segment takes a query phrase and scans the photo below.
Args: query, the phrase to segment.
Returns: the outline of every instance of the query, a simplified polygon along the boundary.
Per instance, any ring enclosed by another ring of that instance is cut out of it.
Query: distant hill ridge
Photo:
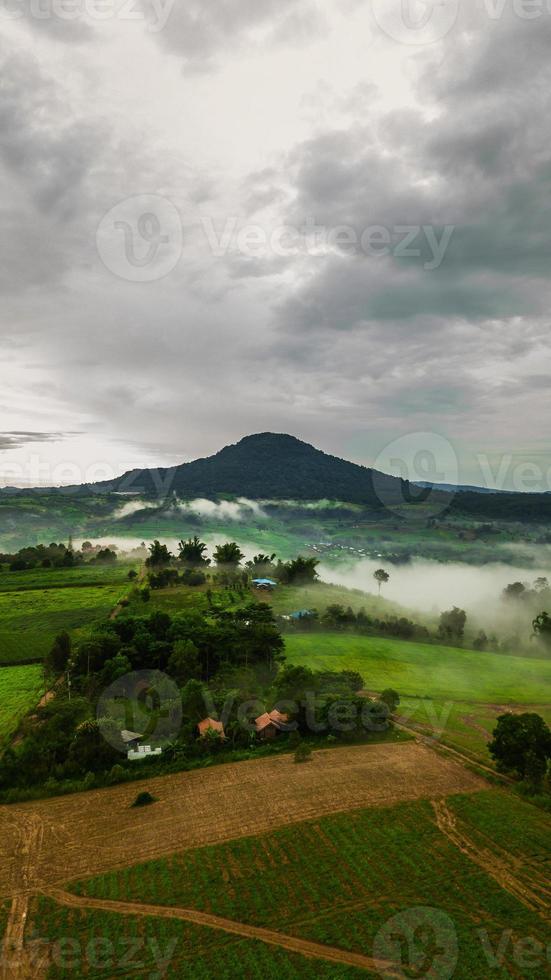
[[[398,494],[402,493],[402,481],[394,477],[377,473],[377,494],[373,485],[373,470],[330,455],[293,436],[266,432],[245,437],[236,444],[228,445],[212,456],[169,468],[154,470],[134,470],[109,483],[97,484],[91,490],[108,489],[119,492],[132,492],[155,493],[163,496],[173,491],[185,497],[227,494],[259,499],[265,498],[311,500],[326,498],[381,507],[379,496],[382,491]]]

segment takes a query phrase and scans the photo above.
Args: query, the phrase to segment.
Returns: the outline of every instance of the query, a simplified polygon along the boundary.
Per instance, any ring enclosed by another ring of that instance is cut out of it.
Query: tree
[[[210,565],[210,560],[204,556],[208,546],[203,542],[196,535],[186,541],[180,541],[178,546],[179,550],[178,558],[181,563],[190,567],[201,566],[206,566]]]
[[[463,638],[467,619],[467,615],[465,611],[457,607],[453,607],[453,609],[442,613],[440,617],[439,630],[439,636],[447,642],[461,642]]]
[[[163,545],[156,539],[149,548],[149,555],[146,561],[146,567],[162,567],[168,565],[173,559],[173,558],[166,545]]]
[[[173,652],[168,663],[168,669],[169,673],[179,684],[183,684],[188,680],[194,678],[199,678],[201,675],[201,664],[198,650],[192,640],[176,640],[173,648]]]
[[[257,575],[269,573],[274,571],[274,564],[276,557],[275,553],[268,555],[261,553],[255,555],[252,560],[246,563],[246,567],[252,572]]]
[[[547,612],[542,612],[533,622],[534,635],[539,637],[544,642],[546,646],[551,646],[551,618]]]
[[[182,708],[184,718],[191,724],[195,726],[204,718],[207,711],[204,685],[199,681],[191,678],[182,690]]]
[[[528,592],[526,585],[521,582],[516,582],[508,585],[506,587],[503,591],[502,596],[505,601],[516,601],[524,598],[527,596]]]
[[[492,740],[489,745],[490,754],[502,770],[516,772],[522,778],[528,776],[533,779],[535,774],[546,771],[548,759],[551,758],[551,732],[547,724],[539,715],[532,713],[517,715],[508,713],[498,717]]]
[[[53,645],[45,659],[45,667],[54,674],[61,675],[66,668],[72,653],[72,646],[71,639],[68,633],[64,631],[55,638]]]
[[[100,564],[113,564],[117,562],[117,555],[112,549],[108,548],[104,548],[99,550],[97,554],[93,560],[93,562]],[[70,551],[68,554],[72,554]]]
[[[318,559],[299,556],[296,559],[285,564],[279,564],[277,570],[278,577],[283,581],[289,584],[304,585],[314,583],[318,578],[317,568],[320,563]]]
[[[386,689],[381,693],[380,701],[387,705],[391,713],[395,713],[396,710],[399,705],[401,700],[399,694],[395,690],[391,689]]]
[[[383,569],[379,569],[375,571],[373,578],[377,581],[378,585],[379,594],[380,596],[382,585],[387,583],[390,579],[390,575]]]
[[[218,566],[228,566],[237,568],[245,556],[244,556],[236,542],[232,542],[216,546],[214,554],[214,560]]]
[[[484,630],[481,630],[478,635],[475,639],[473,643],[473,649],[480,651],[484,651],[488,649],[489,641],[487,635]]]

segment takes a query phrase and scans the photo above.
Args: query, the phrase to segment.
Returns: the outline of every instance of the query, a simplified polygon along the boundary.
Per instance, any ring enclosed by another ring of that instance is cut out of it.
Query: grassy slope
[[[387,808],[356,811],[294,825],[258,838],[248,838],[191,851],[162,860],[108,874],[77,885],[76,890],[97,897],[191,907],[363,953],[370,954],[376,933],[392,916],[407,909],[422,906],[443,911],[453,919],[459,938],[459,963],[455,978],[486,978],[489,970],[476,930],[486,929],[494,946],[506,928],[518,936],[534,936],[544,942],[550,938],[544,923],[506,892],[437,830],[430,802],[420,802]],[[518,864],[549,857],[549,817],[504,793],[490,791],[467,797],[452,797],[448,802],[475,833],[481,824],[486,828],[501,827],[499,845],[514,852]],[[493,972],[496,977],[511,976],[508,959],[506,970]],[[539,976],[536,970],[512,973],[516,976]]]
[[[491,703],[549,703],[551,688],[551,660],[519,658],[430,644],[336,633],[314,633],[310,634],[291,634],[286,637],[286,651],[289,662],[304,664],[316,669],[354,669],[362,675],[368,688],[378,690],[391,686],[403,695]]]
[[[29,666],[0,668],[0,748],[4,747],[9,738],[15,732],[22,717],[37,704],[44,691],[42,671],[41,666]]]

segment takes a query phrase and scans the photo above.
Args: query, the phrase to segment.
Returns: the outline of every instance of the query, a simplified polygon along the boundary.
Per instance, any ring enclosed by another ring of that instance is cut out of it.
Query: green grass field
[[[484,929],[494,948],[507,928],[517,938],[531,936],[543,944],[551,939],[549,927],[464,854],[438,829],[430,802],[416,802],[388,808],[361,810],[289,826],[261,837],[247,838],[183,853],[78,883],[73,890],[95,897],[192,908],[371,956],[378,931],[392,918],[413,908],[429,908],[451,918],[458,940],[458,963],[455,980],[487,979],[489,969],[479,931]],[[530,879],[535,861],[540,871],[551,858],[551,820],[540,811],[502,791],[489,791],[469,796],[450,797],[447,803],[479,846],[493,839],[515,855],[515,873]],[[506,947],[503,968],[492,971],[492,977],[542,977],[542,962],[533,970],[520,970]]]
[[[37,705],[44,691],[42,668],[38,665],[16,667],[0,667],[0,749],[4,748],[9,739],[17,729],[19,722],[30,709]]]
[[[489,762],[487,746],[493,734],[499,716],[512,708],[506,705],[436,699],[402,698],[399,709],[399,713],[403,720],[428,736],[437,737],[442,741],[474,757],[484,758],[485,763]],[[551,708],[549,704],[528,704],[515,705],[513,711],[518,712],[532,712],[540,715],[551,727]]]
[[[54,570],[48,569],[17,573],[3,572],[0,576],[0,664],[42,660],[50,648],[55,637],[62,630],[70,630],[76,639],[94,623],[105,620],[118,601],[129,589],[128,577],[129,565],[123,564],[106,567],[92,566],[83,568]]]
[[[519,658],[486,652],[479,652],[439,645],[336,633],[312,633],[286,635],[286,651],[289,662],[303,664],[318,670],[356,670],[363,676],[367,688],[379,691],[391,686],[404,696],[429,697],[470,702],[550,704],[551,698],[551,660]]]
[[[126,583],[130,569],[139,569],[139,563],[131,563],[122,562],[111,565],[96,565],[88,564],[72,568],[35,569],[21,572],[0,571],[0,592],[24,591],[29,590],[46,590],[52,588],[73,588],[102,586],[119,583]]]

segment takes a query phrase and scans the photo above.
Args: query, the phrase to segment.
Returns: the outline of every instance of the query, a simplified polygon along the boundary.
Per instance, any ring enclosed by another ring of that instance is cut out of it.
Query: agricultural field
[[[214,929],[172,919],[148,917],[138,918],[109,911],[67,908],[46,897],[39,896],[31,901],[28,931],[34,938],[36,961],[42,952],[49,967],[47,974],[48,980],[85,976],[93,980],[105,980],[106,976],[128,977],[163,977],[167,980],[210,980],[214,977],[232,980],[236,977],[281,977],[287,980],[311,980],[335,978],[350,980],[366,976],[366,972],[350,966],[325,963],[321,960],[311,959],[262,942]]]
[[[129,565],[115,565],[108,568],[97,567],[56,570],[35,570],[17,573],[3,572],[0,576],[0,664],[15,664],[19,662],[41,661],[50,648],[55,637],[63,629],[71,632],[75,640],[94,623],[105,620],[120,599],[129,589],[128,575]]]
[[[135,863],[138,851],[143,860],[227,839],[265,833],[271,828],[330,813],[352,811],[362,807],[390,806],[398,801],[439,798],[454,792],[474,792],[484,787],[483,781],[460,764],[443,757],[412,740],[319,750],[307,764],[295,765],[292,756],[285,754],[151,778],[145,784],[127,783],[106,789],[0,808],[0,898],[21,890],[23,881],[37,888],[98,873]],[[138,789],[146,789],[159,801],[152,807],[132,809]]]
[[[453,956],[457,942],[457,980],[485,979],[489,974],[488,948],[497,949],[507,929],[515,940],[528,937],[543,945],[551,940],[548,917],[549,890],[545,882],[545,862],[550,860],[551,821],[546,815],[498,790],[452,796],[444,802],[421,801],[327,816],[264,834],[176,854],[168,858],[126,868],[72,886],[78,894],[113,902],[132,902],[194,910],[233,921],[272,929],[289,936],[368,956],[379,949],[380,931],[395,917],[421,907],[436,929],[444,918]],[[511,944],[504,943],[502,966],[491,973],[497,977],[540,977],[547,966],[544,951],[533,968],[519,969]],[[393,931],[401,931],[398,918]]]
[[[363,676],[368,689],[379,691],[392,686],[403,696],[504,704],[509,703],[548,704],[551,687],[551,659],[521,658],[488,652],[480,652],[440,645],[328,632],[286,635],[286,652],[289,662],[302,664],[317,670],[356,670]]]
[[[37,705],[44,691],[43,672],[39,665],[31,665],[16,667],[0,667],[0,751],[4,748],[12,735],[16,730],[20,721],[28,711]]]

